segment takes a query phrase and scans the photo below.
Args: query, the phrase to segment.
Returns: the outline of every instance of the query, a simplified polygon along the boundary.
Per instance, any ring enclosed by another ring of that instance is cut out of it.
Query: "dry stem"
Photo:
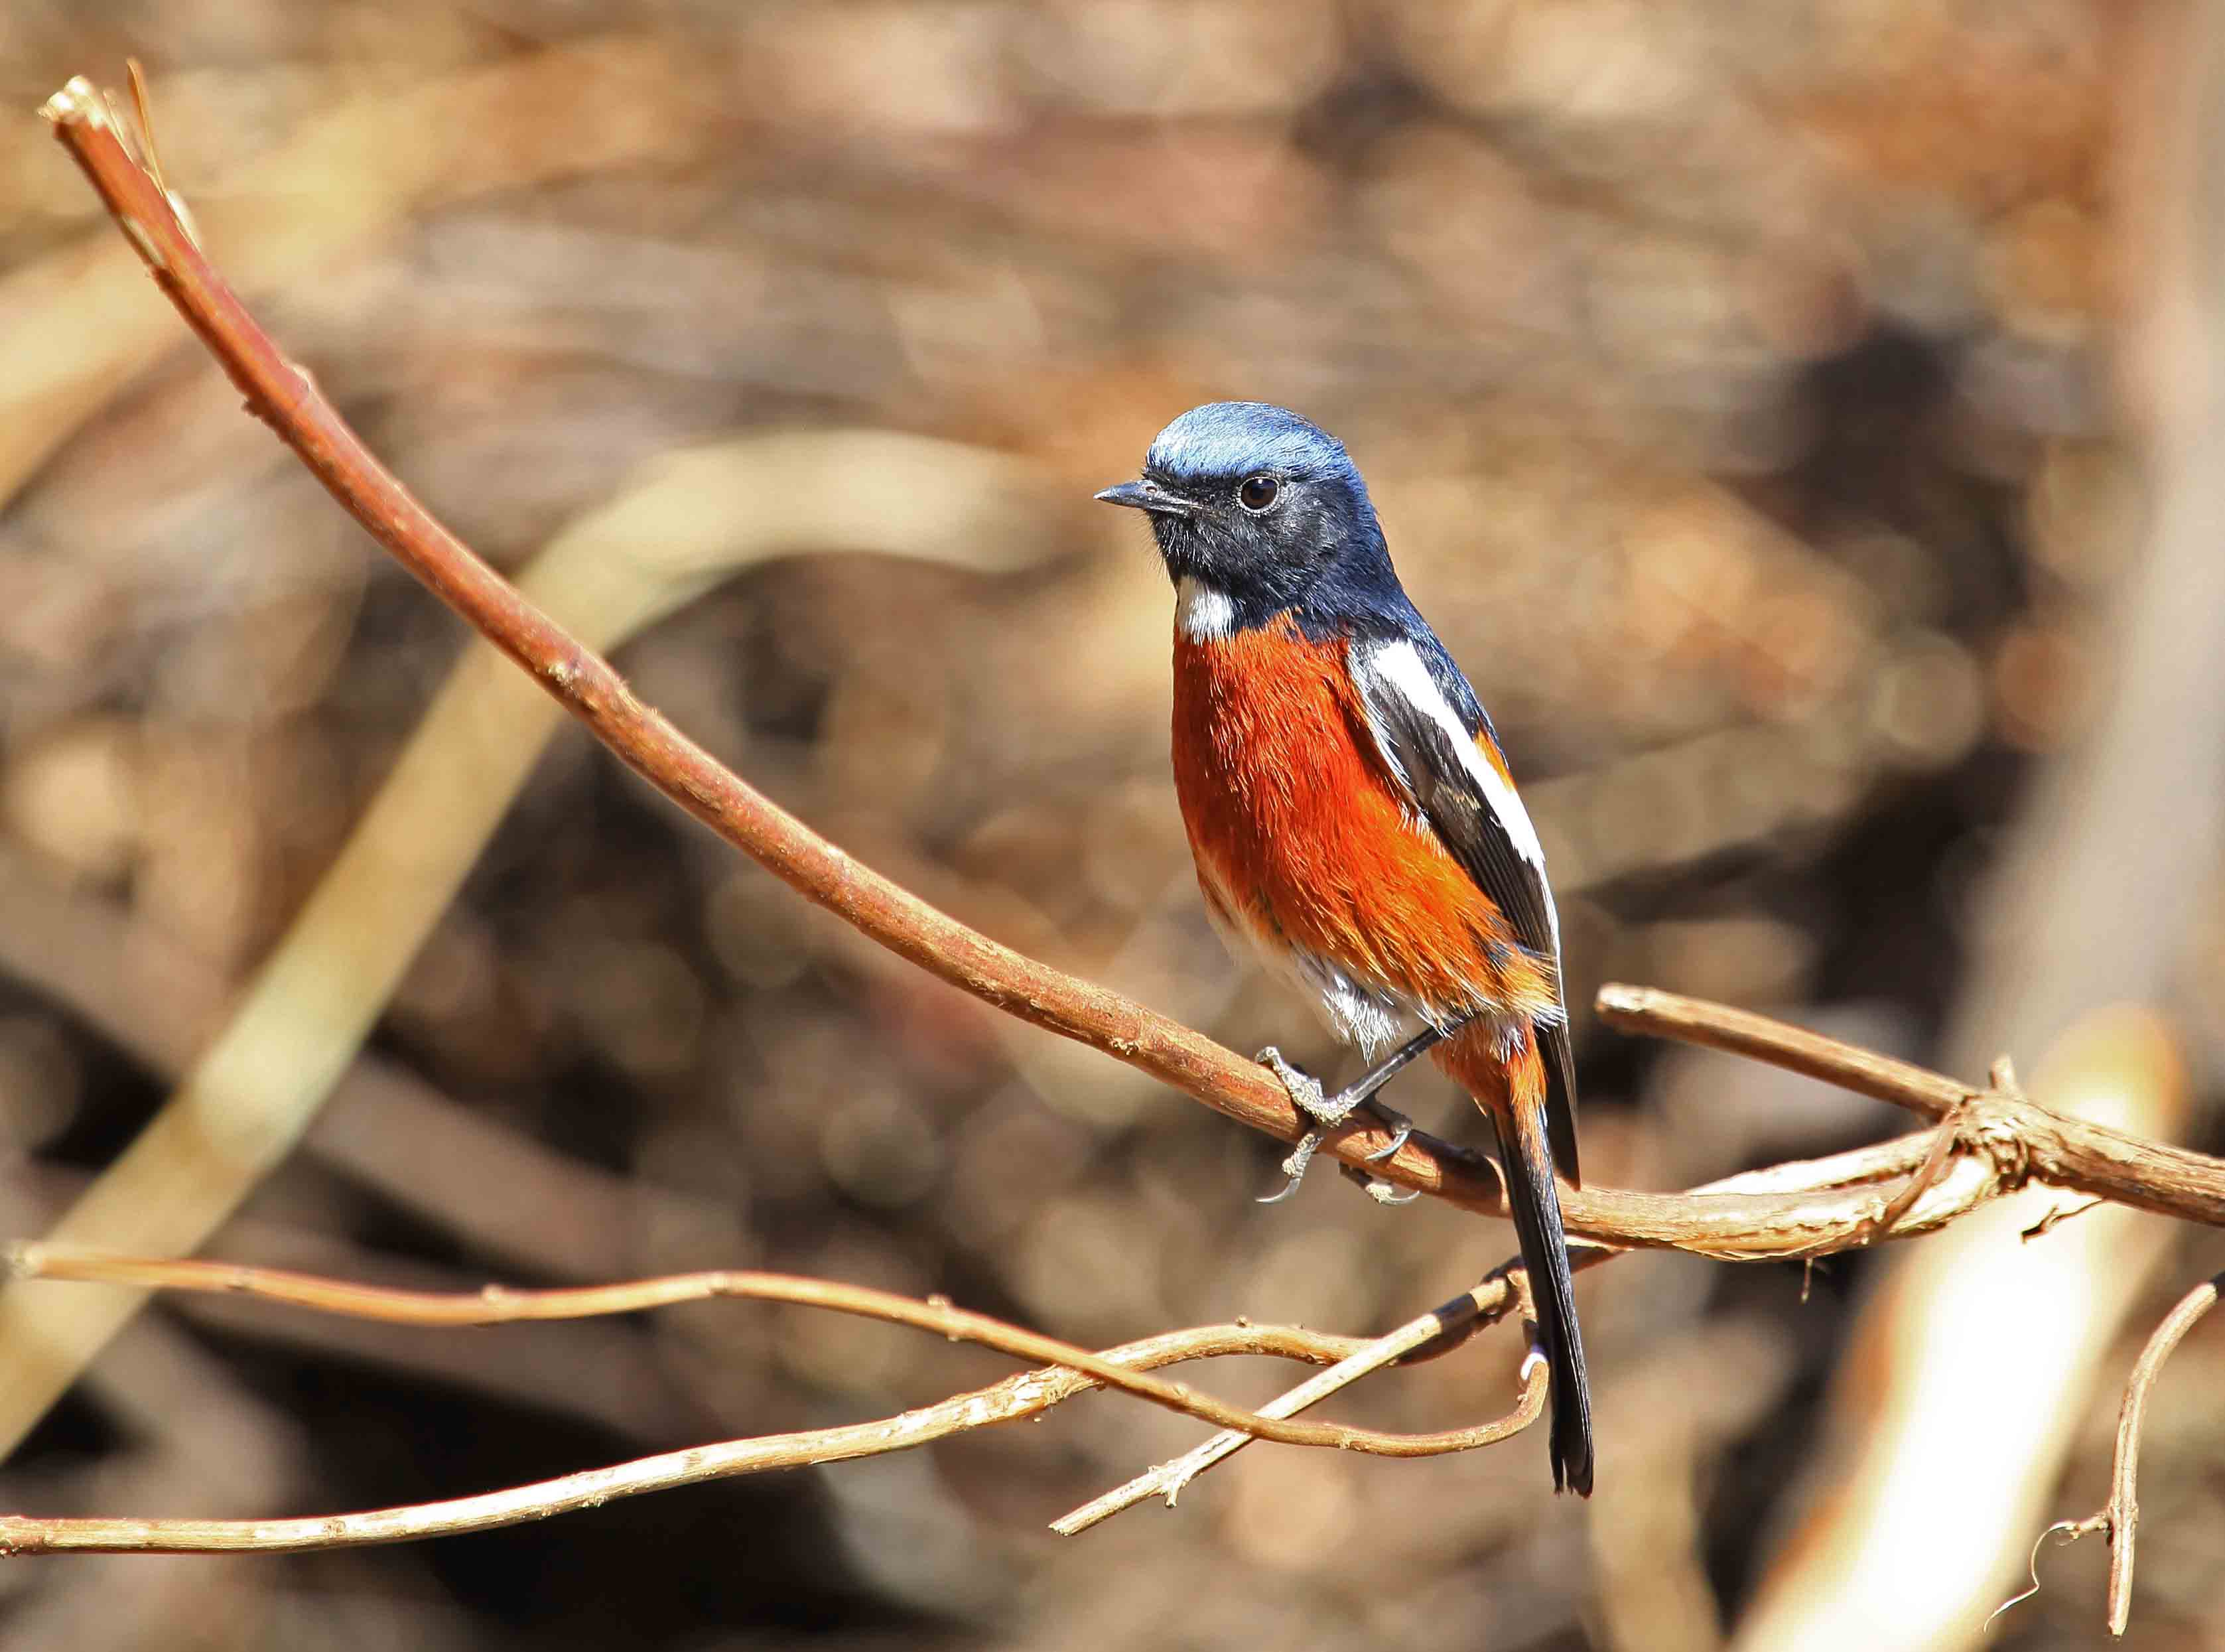
[[[2137,1484],[2141,1433],[2148,1398],[2165,1363],[2184,1337],[2215,1306],[2225,1286],[2225,1274],[2218,1274],[2198,1285],[2177,1303],[2153,1332],[2135,1363],[2120,1403],[2109,1498],[2102,1509],[2081,1520],[2059,1522],[2047,1528],[2034,1543],[2032,1586],[1995,1611],[1994,1617],[2038,1592],[2037,1556],[2039,1545],[2051,1536],[2069,1541],[2098,1532],[2107,1534],[2110,1554],[2107,1623],[2112,1637],[2121,1637],[2128,1626],[2139,1512]]]
[[[0,1516],[0,1554],[281,1552],[410,1541],[513,1524],[680,1484],[900,1451],[981,1426],[1034,1415],[1090,1388],[1110,1387],[1255,1437],[1397,1457],[1436,1456],[1493,1444],[1525,1428],[1543,1407],[1545,1383],[1534,1364],[1524,1370],[1521,1399],[1508,1417],[1464,1428],[1407,1436],[1332,1424],[1303,1424],[1227,1405],[1145,1374],[1151,1368],[1188,1359],[1247,1353],[1325,1362],[1363,1353],[1374,1345],[1290,1326],[1219,1325],[1169,1333],[1098,1354],[932,1299],[922,1302],[873,1290],[784,1275],[721,1270],[588,1288],[441,1293],[364,1286],[283,1270],[231,1264],[127,1257],[29,1243],[10,1250],[13,1276],[253,1296],[314,1311],[400,1324],[449,1327],[597,1316],[714,1298],[750,1298],[862,1314],[1054,1364],[880,1421],[699,1446],[480,1496],[345,1515],[279,1521]],[[1436,1333],[1445,1323],[1433,1317],[1422,1322]]]
[[[1145,1375],[1088,1350],[932,1299],[922,1301],[871,1288],[783,1274],[739,1270],[713,1270],[597,1287],[529,1290],[498,1287],[461,1294],[362,1285],[288,1270],[221,1262],[143,1258],[37,1243],[12,1246],[8,1255],[11,1276],[212,1293],[244,1294],[320,1312],[419,1326],[454,1327],[595,1317],[720,1298],[776,1301],[884,1320],[1074,1370],[1102,1385],[1252,1436],[1294,1445],[1327,1446],[1387,1456],[1432,1456],[1451,1449],[1446,1434],[1401,1435],[1334,1424],[1296,1423],[1261,1415]]]
[[[1531,1315],[1526,1271],[1516,1257],[1458,1298],[1359,1349],[1336,1364],[1259,1407],[1265,1416],[1292,1415],[1386,1364],[1437,1357],[1513,1311]],[[1801,1191],[1867,1185],[1905,1174],[1910,1179],[1899,1192],[1881,1204],[1867,1229],[1873,1236],[1889,1231],[1937,1178],[1949,1156],[1954,1134],[1945,1121],[1936,1128],[1814,1160],[1791,1161],[1737,1175],[1692,1191],[1692,1197],[1706,1197],[1732,1191]],[[1062,1536],[1079,1534],[1155,1496],[1163,1496],[1170,1508],[1189,1482],[1250,1444],[1250,1436],[1224,1430],[1187,1453],[1151,1468],[1051,1523]],[[1582,1271],[1626,1253],[1621,1249],[1582,1245],[1571,1253],[1572,1266]],[[1525,1426],[1544,1396],[1542,1384],[1533,1397],[1526,1386],[1540,1374],[1535,1350],[1524,1366]]]
[[[1752,1057],[1941,1120],[1968,1104],[1956,1138],[1965,1148],[1994,1154],[2010,1186],[2037,1180],[2151,1211],[2215,1226],[2225,1225],[2225,1161],[2040,1108],[2024,1095],[2004,1068],[1992,1088],[1980,1092],[1939,1074],[1755,1014],[1655,989],[1609,984],[1597,996],[1598,1013],[1612,1026]]]
[[[1516,1306],[1527,1319],[1533,1314],[1525,1274],[1518,1267],[1493,1274],[1460,1297],[1355,1350],[1340,1362],[1260,1407],[1262,1416],[1290,1417],[1375,1371],[1418,1352],[1449,1333],[1492,1323]],[[1059,1535],[1075,1536],[1149,1497],[1162,1496],[1171,1509],[1188,1484],[1248,1444],[1252,1436],[1226,1429],[1181,1457],[1163,1463],[1050,1523]],[[1545,1361],[1534,1348],[1521,1367],[1521,1397],[1514,1413],[1478,1429],[1477,1445],[1495,1443],[1530,1426],[1542,1412],[1550,1386]]]
[[[344,1515],[272,1520],[0,1517],[0,1554],[76,1553],[271,1553],[367,1546],[490,1529],[600,1505],[609,1500],[720,1478],[902,1451],[977,1427],[1031,1417],[1098,1384],[1091,1378],[1067,1370],[1034,1370],[892,1418],[694,1447],[474,1496]],[[1284,1328],[1226,1325],[1168,1333],[1107,1350],[1101,1357],[1134,1373],[1191,1358],[1258,1353],[1317,1359],[1315,1344],[1346,1342]]]

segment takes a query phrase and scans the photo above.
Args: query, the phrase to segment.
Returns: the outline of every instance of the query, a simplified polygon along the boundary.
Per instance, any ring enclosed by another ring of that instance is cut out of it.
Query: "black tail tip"
[[[1553,1448],[1552,1463],[1556,1492],[1568,1491],[1588,1499],[1594,1490],[1594,1458],[1588,1440],[1578,1452],[1566,1452],[1557,1441]]]
[[[1550,1452],[1556,1492],[1566,1490],[1583,1497],[1589,1497],[1594,1487],[1594,1454],[1588,1391],[1579,1385],[1582,1378],[1572,1371],[1564,1384],[1561,1369],[1553,1373],[1552,1406],[1550,1418]]]

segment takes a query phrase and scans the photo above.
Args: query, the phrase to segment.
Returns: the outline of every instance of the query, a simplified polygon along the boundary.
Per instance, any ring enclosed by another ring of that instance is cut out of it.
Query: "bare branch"
[[[422,1326],[456,1327],[605,1316],[717,1298],[781,1302],[883,1320],[1076,1371],[1100,1384],[1260,1439],[1397,1457],[1435,1455],[1465,1447],[1447,1445],[1449,1434],[1404,1435],[1338,1425],[1296,1423],[1261,1415],[1141,1373],[1091,1350],[933,1299],[922,1301],[872,1288],[784,1274],[740,1270],[713,1270],[596,1287],[528,1290],[491,1286],[473,1293],[443,1293],[358,1284],[286,1270],[242,1264],[135,1257],[34,1242],[9,1249],[10,1276],[210,1293],[244,1294],[322,1312]]]
[[[1517,1308],[1526,1317],[1531,1313],[1526,1271],[1516,1257],[1464,1294],[1359,1349],[1333,1367],[1262,1406],[1262,1415],[1292,1415],[1386,1364],[1436,1357]],[[1696,1198],[1735,1191],[1800,1191],[1869,1184],[1902,1174],[1913,1177],[1908,1186],[1880,1210],[1873,1226],[1890,1229],[1937,1178],[1952,1136],[1943,1127],[1815,1160],[1794,1161],[1737,1175],[1693,1191]],[[1225,1430],[1182,1456],[1157,1465],[1054,1522],[1051,1528],[1063,1535],[1078,1534],[1151,1496],[1164,1495],[1170,1508],[1187,1484],[1250,1443],[1248,1435]],[[1530,1390],[1540,1368],[1533,1358],[1525,1363],[1523,1397],[1516,1411],[1499,1424],[1509,1436],[1534,1421],[1544,1389]],[[1574,1249],[1572,1265],[1581,1271],[1626,1252],[1594,1245]]]
[[[299,1273],[237,1264],[128,1257],[40,1244],[18,1244],[9,1250],[11,1276],[250,1296],[322,1312],[398,1324],[451,1327],[593,1317],[722,1297],[777,1301],[875,1318],[1053,1364],[880,1421],[703,1446],[479,1496],[353,1514],[274,1521],[0,1516],[0,1554],[281,1552],[410,1541],[513,1524],[681,1484],[903,1450],[974,1428],[1038,1414],[1063,1400],[1099,1387],[1116,1388],[1252,1437],[1398,1457],[1438,1456],[1495,1444],[1527,1426],[1542,1409],[1546,1383],[1539,1361],[1525,1362],[1521,1401],[1508,1417],[1464,1428],[1410,1435],[1286,1420],[1302,1402],[1273,1415],[1227,1405],[1146,1373],[1178,1360],[1258,1354],[1374,1369],[1474,1318],[1527,1301],[1498,1277],[1417,1324],[1420,1332],[1366,1343],[1294,1327],[1231,1325],[1170,1332],[1098,1354],[932,1299],[922,1302],[878,1291],[792,1276],[726,1270],[656,1278],[599,1287],[444,1293],[364,1286]]]
[[[1203,1446],[1059,1523],[1076,1532],[1157,1491],[1168,1496],[1255,1437],[1399,1456],[1444,1455],[1498,1443],[1526,1428],[1543,1410],[1547,1381],[1540,1362],[1525,1360],[1518,1405],[1508,1415],[1467,1427],[1414,1436],[1284,1420],[1365,1375],[1404,1358],[1432,1357],[1516,1309],[1529,1313],[1526,1276],[1512,1264],[1440,1308],[1372,1343],[1290,1327],[1232,1325],[1167,1333],[1099,1355],[937,1302],[785,1275],[719,1269],[602,1287],[525,1291],[494,1287],[461,1294],[371,1287],[293,1271],[230,1263],[133,1257],[50,1243],[22,1242],[6,1251],[10,1276],[246,1296],[327,1313],[389,1323],[453,1327],[587,1318],[723,1297],[776,1300],[878,1318],[1054,1364],[886,1420],[699,1447],[471,1498],[294,1522],[0,1517],[0,1553],[281,1551],[406,1541],[505,1525],[682,1484],[897,1451],[988,1424],[1030,1416],[1090,1388],[1112,1387],[1226,1426]],[[1142,1374],[1164,1363],[1239,1353],[1338,1363],[1319,1377],[1252,1414]],[[1792,1191],[1882,1179],[1920,1162],[1921,1135],[1805,1164],[1791,1164],[1730,1179]],[[1575,1255],[1577,1267],[1592,1266],[1621,1252],[1594,1246]]]
[[[2101,1511],[2078,1525],[2081,1530],[2098,1527],[2108,1533],[2111,1555],[2108,1603],[2108,1627],[2113,1636],[2122,1636],[2128,1624],[2139,1513],[2137,1480],[2141,1432],[2148,1397],[2165,1361],[2184,1337],[2217,1304],[2225,1274],[2205,1280],[2181,1299],[2152,1335],[2135,1363],[2122,1399],[2117,1430],[2110,1498]]]
[[[1262,1416],[1290,1417],[1371,1374],[1419,1351],[1449,1333],[1495,1322],[1512,1307],[1531,1316],[1526,1274],[1518,1266],[1493,1274],[1467,1293],[1357,1349],[1344,1359],[1261,1407]],[[1249,1443],[1250,1436],[1233,1430],[1221,1432],[1181,1457],[1161,1464],[1052,1522],[1051,1529],[1066,1537],[1078,1534],[1150,1497],[1163,1496],[1170,1509],[1191,1481]],[[1546,1362],[1534,1347],[1523,1363],[1518,1406],[1505,1417],[1461,1433],[1461,1448],[1497,1443],[1527,1428],[1542,1413],[1549,1386]]]
[[[2109,1497],[2103,1508],[2081,1519],[2056,1521],[2034,1540],[2028,1565],[2029,1585],[1988,1614],[1986,1625],[2039,1591],[2037,1561],[2040,1547],[2051,1538],[2068,1543],[2098,1532],[2106,1535],[2110,1552],[2107,1623],[2112,1637],[2121,1637],[2128,1626],[2139,1517],[2137,1483],[2141,1432],[2148,1397],[2166,1360],[2180,1341],[2216,1304],[2225,1286],[2225,1274],[2209,1279],[2183,1297],[2153,1332],[2135,1363],[2120,1403]]]
[[[2122,1401],[2117,1432],[2111,1494],[2105,1513],[2112,1554],[2108,1604],[2109,1630],[2113,1636],[2122,1636],[2128,1624],[2139,1512],[2137,1478],[2141,1429],[2148,1397],[2165,1361],[2188,1331],[2217,1304],[2225,1274],[2209,1279],[2182,1299],[2152,1336],[2136,1363]]]
[[[1745,1055],[1943,1120],[1960,1107],[1966,1115],[1956,1134],[1962,1146],[1994,1155],[2009,1187],[2035,1179],[2144,1210],[2213,1226],[2225,1225],[2225,1161],[2052,1111],[2032,1102],[2013,1083],[2013,1071],[1995,1064],[2000,1083],[1978,1092],[1936,1073],[1746,1012],[1651,988],[1608,985],[1600,991],[1596,1007],[1604,1020],[1619,1027]]]
[[[1938,1120],[1978,1092],[1944,1076],[1757,1014],[1655,988],[1610,983],[1601,988],[1594,1005],[1603,1020],[1620,1029],[1715,1049],[1767,1063]]]
[[[0,1554],[79,1553],[273,1553],[370,1546],[490,1529],[600,1505],[606,1501],[711,1480],[894,1452],[989,1425],[1026,1419],[1100,1385],[1094,1379],[1069,1369],[1021,1372],[998,1383],[888,1418],[815,1430],[703,1446],[474,1496],[352,1514],[276,1520],[223,1520],[0,1516]],[[1285,1327],[1220,1325],[1164,1334],[1106,1350],[1101,1357],[1133,1374],[1189,1359],[1240,1354],[1266,1354],[1318,1361],[1351,1341]]]

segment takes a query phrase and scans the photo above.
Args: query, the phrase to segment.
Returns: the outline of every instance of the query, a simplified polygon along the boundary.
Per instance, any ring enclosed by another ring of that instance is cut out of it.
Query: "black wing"
[[[1416,613],[1402,635],[1353,641],[1350,669],[1361,694],[1379,750],[1448,851],[1505,914],[1518,944],[1550,964],[1556,994],[1560,993],[1558,924],[1533,829],[1514,791],[1489,769],[1479,740],[1497,741],[1482,706],[1447,650]],[[1547,1127],[1555,1163],[1573,1185],[1581,1185],[1575,1134],[1573,1061],[1564,1001],[1560,1020],[1535,1027],[1548,1078]]]

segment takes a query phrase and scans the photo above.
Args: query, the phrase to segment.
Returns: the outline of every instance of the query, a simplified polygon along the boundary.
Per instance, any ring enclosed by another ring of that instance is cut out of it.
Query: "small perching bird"
[[[1556,1484],[1588,1496],[1594,1471],[1590,1405],[1555,1170],[1579,1186],[1573,1067],[1560,975],[1558,923],[1539,845],[1489,721],[1468,682],[1401,588],[1364,482],[1340,442],[1296,414],[1263,403],[1201,405],[1170,423],[1152,442],[1141,478],[1095,496],[1146,513],[1176,594],[1172,767],[1207,908],[1227,937],[1244,942],[1319,1007],[1334,1032],[1369,1058],[1404,1038],[1390,1059],[1334,1097],[1270,1050],[1261,1053],[1322,1130],[1338,1125],[1425,1050],[1491,1116],[1551,1381],[1550,1455]],[[1314,1132],[1291,1161],[1301,1173],[1320,1131]]]

